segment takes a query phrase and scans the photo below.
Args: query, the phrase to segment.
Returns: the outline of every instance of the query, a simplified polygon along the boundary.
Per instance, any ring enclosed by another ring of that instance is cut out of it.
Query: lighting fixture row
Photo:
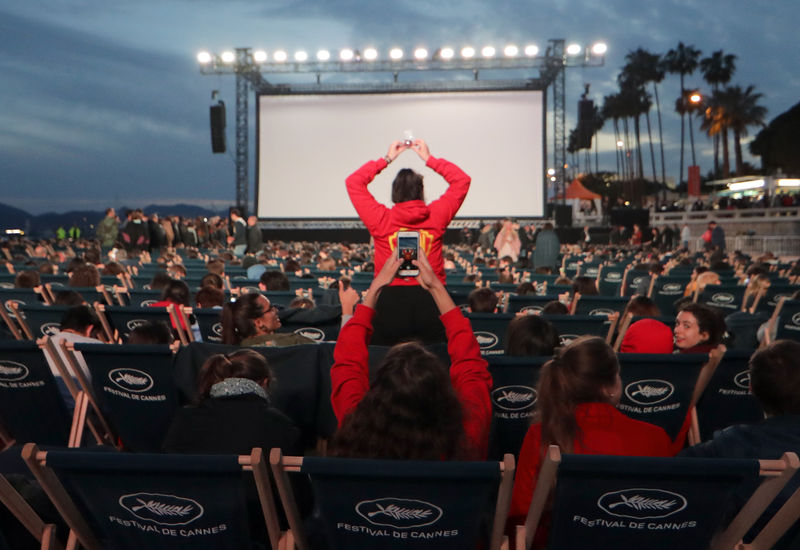
[[[370,47],[361,52],[350,48],[344,48],[338,52],[338,59],[343,62],[360,61],[377,61],[379,54],[377,49]],[[503,48],[502,55],[508,58],[514,58],[523,55],[527,57],[536,57],[540,50],[535,44],[530,44],[521,49],[512,43]],[[434,52],[432,59],[450,60],[456,58],[456,51],[450,47],[445,47]],[[271,58],[272,62],[281,63],[289,61],[289,52],[280,49],[272,52]],[[587,48],[591,55],[602,56],[607,52],[606,43],[598,42]],[[419,47],[413,51],[413,59],[420,61],[428,60],[431,56],[427,48]],[[269,57],[266,51],[258,49],[252,52],[252,60],[256,63],[264,63],[268,61]],[[458,53],[462,59],[471,59],[476,57],[478,53],[474,47],[465,46]],[[219,58],[222,63],[233,64],[236,60],[236,53],[230,49],[221,53]],[[202,51],[197,54],[197,61],[202,65],[210,64],[215,57],[208,51]],[[482,58],[494,58],[499,54],[494,46],[484,46],[479,53]],[[389,59],[393,61],[400,61],[404,59],[406,53],[400,48],[392,48],[389,52]],[[585,50],[580,44],[573,43],[566,46],[566,53],[571,56],[579,55]],[[333,54],[328,50],[322,49],[316,52],[316,60],[320,62],[326,62],[331,60]],[[309,53],[304,50],[299,50],[293,53],[293,61],[298,62],[304,62],[309,61]]]

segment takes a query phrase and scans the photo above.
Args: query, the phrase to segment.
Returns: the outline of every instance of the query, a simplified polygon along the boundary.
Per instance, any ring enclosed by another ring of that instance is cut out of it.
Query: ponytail
[[[253,349],[242,349],[229,354],[217,354],[209,357],[203,365],[198,376],[198,394],[200,402],[208,397],[212,386],[228,378],[244,378],[259,382],[266,380],[268,385],[275,379],[265,357]]]

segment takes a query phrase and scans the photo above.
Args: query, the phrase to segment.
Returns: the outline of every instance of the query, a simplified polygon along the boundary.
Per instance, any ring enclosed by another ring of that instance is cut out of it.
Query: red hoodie
[[[386,168],[387,164],[384,159],[369,161],[346,179],[347,191],[355,208],[374,240],[375,252],[375,272],[377,273],[396,248],[397,231],[409,230],[420,231],[420,243],[434,271],[442,282],[446,282],[442,254],[442,236],[463,202],[468,191],[471,179],[458,166],[443,159],[438,159],[431,156],[425,164],[442,176],[449,183],[449,188],[441,197],[427,205],[421,200],[414,200],[398,203],[390,209],[377,201],[367,188],[369,184],[379,172]],[[396,277],[391,285],[417,285],[416,279]]]

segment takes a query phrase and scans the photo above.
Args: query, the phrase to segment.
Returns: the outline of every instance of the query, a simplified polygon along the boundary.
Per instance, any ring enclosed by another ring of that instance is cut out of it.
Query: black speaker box
[[[612,208],[610,212],[610,224],[613,226],[623,225],[621,226],[631,227],[635,224],[639,224],[640,228],[645,228],[649,226],[649,215],[650,213],[648,209],[632,208]]]
[[[557,227],[572,227],[572,206],[568,204],[548,203],[546,206],[546,214],[548,218],[553,218]]]
[[[220,101],[217,105],[211,105],[210,110],[211,144],[213,153],[226,153],[226,145],[225,132],[226,124],[225,107],[224,103]]]

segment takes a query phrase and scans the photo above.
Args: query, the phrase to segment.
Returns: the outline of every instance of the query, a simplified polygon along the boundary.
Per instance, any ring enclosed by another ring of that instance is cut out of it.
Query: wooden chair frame
[[[14,488],[4,476],[0,473],[0,501],[17,519],[31,534],[40,544],[41,550],[63,550],[63,545],[57,540],[55,535],[56,527],[54,524],[46,524],[33,509]]]

